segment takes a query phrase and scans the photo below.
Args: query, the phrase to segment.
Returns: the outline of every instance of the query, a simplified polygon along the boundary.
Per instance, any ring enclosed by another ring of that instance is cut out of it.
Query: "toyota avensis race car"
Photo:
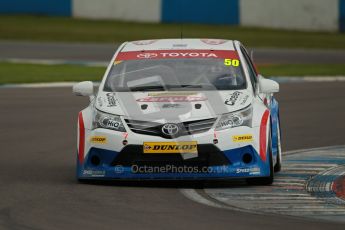
[[[277,82],[265,78],[258,74],[254,64],[243,45],[237,41],[209,39],[165,39],[127,42],[119,47],[109,65],[96,94],[92,82],[83,82],[76,84],[73,88],[75,95],[90,96],[90,105],[79,113],[78,122],[78,141],[77,174],[78,180],[101,179],[141,179],[182,180],[244,178],[250,183],[259,184],[272,184],[275,171],[279,171],[281,167],[281,159],[279,113],[278,103],[272,95],[280,90]]]

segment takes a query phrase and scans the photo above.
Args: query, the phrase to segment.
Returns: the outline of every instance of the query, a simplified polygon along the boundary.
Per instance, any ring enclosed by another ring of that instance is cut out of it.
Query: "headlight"
[[[126,131],[122,122],[120,118],[120,116],[114,115],[109,114],[101,112],[96,110],[94,115],[93,122],[93,129],[100,128],[109,129],[121,132],[126,132]]]
[[[242,110],[232,113],[223,114],[217,124],[216,129],[217,130],[222,130],[237,127],[242,126],[246,126],[251,127],[252,125],[252,106],[250,106]]]

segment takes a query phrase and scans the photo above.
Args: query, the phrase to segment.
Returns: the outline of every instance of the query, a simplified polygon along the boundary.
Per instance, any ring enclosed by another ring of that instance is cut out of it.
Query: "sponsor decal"
[[[116,61],[115,60],[114,65],[117,65],[123,62],[121,61]]]
[[[215,54],[211,52],[179,52],[175,51],[177,52],[155,53],[142,53],[137,55],[137,58],[142,59],[151,59],[159,57],[162,58],[217,58],[219,57]]]
[[[197,153],[197,143],[196,141],[193,141],[189,142],[144,142],[143,149],[144,154],[159,153]]]
[[[163,104],[162,107],[164,109],[174,109],[184,107],[180,104]]]
[[[94,136],[90,138],[90,142],[92,143],[101,144],[106,144],[107,142],[107,138],[104,136]]]
[[[224,59],[239,60],[238,54],[236,51],[222,50],[212,50],[214,51],[208,50],[150,50],[149,52],[143,51],[135,51],[123,52],[119,53],[117,57],[116,56],[116,61],[132,60],[147,59],[176,59],[197,58],[209,58]]]
[[[113,107],[117,106],[118,99],[115,98],[115,94],[113,93],[108,93],[106,94],[108,102],[108,107]]]
[[[156,53],[143,53],[139,54],[136,56],[140,59],[149,59],[158,57],[158,54]]]
[[[187,44],[173,44],[173,47],[181,48],[182,46],[184,48],[188,46]]]
[[[175,96],[188,96],[197,95],[197,93],[195,92],[162,92],[158,93],[149,93],[148,96],[152,96],[154,97],[159,96],[157,97],[166,96],[172,97]]]
[[[245,135],[240,135],[232,136],[233,143],[234,142],[252,142],[253,140],[253,135],[249,134]]]
[[[238,174],[243,173],[249,173],[251,175],[260,174],[261,172],[260,168],[256,167],[252,168],[240,168],[236,169],[236,173]]]
[[[232,106],[235,105],[235,104],[237,101],[239,97],[239,96],[243,93],[239,92],[235,91],[237,92],[232,93],[229,98],[225,100],[225,104],[228,105]]]
[[[133,41],[132,43],[136,45],[149,45],[154,43],[158,40],[142,40],[140,41]]]
[[[176,124],[169,123],[164,125],[163,125],[161,129],[163,134],[170,136],[173,136],[179,133],[179,129],[180,129],[178,125]]]
[[[106,117],[102,119],[101,122],[104,126],[104,127],[108,127],[111,128],[116,129],[120,128],[121,124],[121,122],[116,120],[113,120],[107,117]]]
[[[83,170],[83,174],[84,176],[99,177],[104,177],[106,173],[104,170]]]
[[[241,101],[240,105],[244,105],[247,101],[249,97],[249,95],[245,95],[245,96]]]
[[[98,105],[101,107],[106,103],[106,99],[102,97],[98,97],[97,100]]]
[[[102,98],[100,96],[97,100],[100,107],[104,106],[103,105]]]
[[[138,102],[188,102],[203,101],[207,100],[207,98],[200,96],[163,96],[161,97],[148,97],[137,99]]]
[[[227,42],[227,40],[219,39],[201,39],[202,42],[209,45],[219,45],[223,44]]]

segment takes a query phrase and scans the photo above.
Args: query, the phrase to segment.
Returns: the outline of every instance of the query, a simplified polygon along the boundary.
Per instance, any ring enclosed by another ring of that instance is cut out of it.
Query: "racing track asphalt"
[[[107,63],[111,58],[117,48],[117,44],[85,44],[53,43],[44,43],[15,41],[4,41],[0,41],[0,60],[13,59],[25,59],[62,60],[72,62],[103,62]],[[254,50],[254,59],[257,64],[317,64],[334,63],[341,64],[345,63],[345,52],[342,50],[315,50],[293,49],[256,48]]]
[[[0,144],[1,148],[0,163],[0,229],[28,230],[45,229],[151,229],[214,229],[283,230],[287,229],[322,230],[345,229],[343,224],[307,220],[281,216],[257,215],[203,206],[184,197],[176,187],[194,186],[187,183],[112,184],[78,184],[75,178],[76,138],[76,121],[78,111],[87,105],[89,99],[73,96],[70,88],[13,89],[0,89],[0,127],[1,133]],[[281,113],[284,151],[296,149],[344,144],[345,116],[344,100],[345,96],[345,83],[334,82],[332,83],[297,83],[283,84],[278,98],[281,105]]]

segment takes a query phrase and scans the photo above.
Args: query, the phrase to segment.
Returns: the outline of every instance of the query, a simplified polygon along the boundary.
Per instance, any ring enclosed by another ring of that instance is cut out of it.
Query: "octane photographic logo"
[[[178,125],[169,123],[164,125],[163,124],[162,130],[163,134],[170,136],[174,136],[174,135],[178,134],[179,130],[179,129]]]
[[[114,172],[118,174],[125,172],[124,171],[124,167],[121,165],[116,165],[114,168]]]
[[[234,169],[230,168],[226,166],[213,167],[205,166],[179,166],[167,164],[163,166],[138,165],[132,165],[131,168],[131,173],[138,174],[142,174],[163,173],[196,173],[194,174],[201,173],[205,174],[220,173],[235,173]]]
[[[140,53],[142,54],[138,54],[137,57],[141,59],[149,59],[158,57],[158,54],[154,53]]]

